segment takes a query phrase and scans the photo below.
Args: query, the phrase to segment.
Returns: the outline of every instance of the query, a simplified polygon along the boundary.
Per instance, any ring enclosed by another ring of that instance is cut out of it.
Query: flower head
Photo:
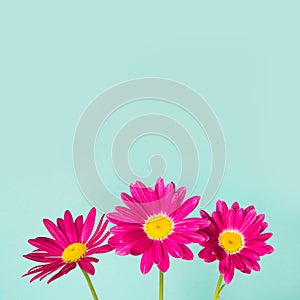
[[[41,280],[55,271],[59,270],[56,274],[49,279],[48,283],[66,274],[78,265],[84,271],[92,275],[96,272],[91,263],[99,260],[91,256],[94,254],[106,253],[114,249],[108,244],[100,246],[106,240],[110,233],[108,232],[104,233],[108,224],[108,220],[103,223],[104,216],[103,214],[98,225],[93,235],[91,236],[94,227],[96,215],[96,209],[92,207],[84,223],[82,215],[78,216],[75,221],[68,209],[64,214],[64,219],[60,218],[57,219],[57,225],[50,220],[44,218],[43,223],[53,238],[43,237],[38,237],[34,239],[29,239],[28,242],[37,249],[28,254],[24,255],[25,258],[35,261],[43,263],[30,269],[24,276],[30,275],[34,275],[29,282],[31,282],[39,278]]]
[[[175,185],[171,182],[165,186],[163,179],[159,177],[154,189],[147,187],[141,182],[137,182],[130,186],[131,196],[124,193],[121,194],[121,198],[127,207],[116,207],[116,212],[110,213],[106,217],[117,226],[110,228],[113,235],[108,242],[115,248],[118,255],[142,255],[140,266],[141,271],[144,275],[149,272],[153,265],[155,263],[162,272],[166,272],[170,266],[169,254],[174,257],[189,260],[193,260],[193,253],[185,244],[205,241],[207,238],[206,234],[197,234],[196,231],[203,228],[211,222],[200,218],[186,218],[196,207],[199,203],[200,197],[196,196],[184,201],[186,190],[184,186],[175,191]]]
[[[274,250],[272,246],[265,243],[272,235],[272,233],[263,233],[269,224],[264,221],[265,214],[258,214],[252,205],[244,209],[239,207],[239,205],[236,201],[229,210],[224,201],[218,200],[216,206],[216,210],[211,216],[203,210],[200,211],[202,218],[211,222],[208,227],[199,230],[199,233],[205,234],[209,236],[209,240],[199,242],[200,245],[204,247],[198,254],[205,262],[212,262],[219,259],[219,268],[220,274],[224,275],[224,279],[227,284],[231,282],[234,275],[234,269],[237,269],[244,273],[250,273],[252,270],[257,271],[261,270],[258,262],[263,255],[272,253]]]

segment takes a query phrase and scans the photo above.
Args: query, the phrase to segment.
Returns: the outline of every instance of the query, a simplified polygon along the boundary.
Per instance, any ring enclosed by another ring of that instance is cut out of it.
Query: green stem
[[[220,274],[217,285],[215,291],[215,292],[213,300],[217,300],[219,299],[219,295],[224,286],[221,287],[221,285],[223,280],[223,276],[224,275]]]
[[[99,300],[97,296],[96,292],[91,281],[91,280],[89,276],[86,272],[81,269],[87,282],[91,292],[94,300]]]
[[[159,270],[159,300],[163,300],[164,296],[163,298],[164,294],[164,273]]]

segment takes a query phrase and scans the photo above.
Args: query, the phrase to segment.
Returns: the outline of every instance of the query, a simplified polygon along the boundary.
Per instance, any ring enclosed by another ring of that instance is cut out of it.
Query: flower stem
[[[159,300],[163,300],[164,296],[163,298],[164,294],[164,273],[159,270]]]
[[[219,296],[221,291],[223,289],[224,285],[221,286],[223,280],[223,276],[224,275],[220,274],[217,285],[215,291],[214,297],[213,300],[217,300],[221,298]]]
[[[90,278],[88,274],[89,273],[87,273],[81,269],[87,282],[89,287],[94,300],[99,300],[95,290],[92,283]]]

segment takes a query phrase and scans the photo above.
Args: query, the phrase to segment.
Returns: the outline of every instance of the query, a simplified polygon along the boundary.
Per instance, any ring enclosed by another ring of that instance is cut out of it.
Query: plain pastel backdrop
[[[122,81],[142,77],[159,77],[173,79],[188,85],[205,98],[220,120],[225,136],[227,148],[226,170],[222,184],[216,196],[229,202],[240,201],[243,206],[254,204],[259,212],[264,212],[274,237],[270,241],[277,251],[261,260],[262,271],[248,276],[237,272],[233,281],[222,293],[221,299],[286,299],[296,299],[300,296],[298,280],[300,240],[298,236],[299,216],[299,82],[299,10],[299,1],[106,1],[50,1],[29,1],[3,1],[0,5],[1,46],[0,51],[1,100],[0,119],[1,142],[0,189],[1,204],[0,215],[1,256],[0,299],[90,299],[89,291],[78,269],[49,285],[44,282],[29,283],[29,279],[20,276],[36,263],[23,259],[22,255],[34,249],[26,243],[29,237],[48,235],[41,222],[44,217],[52,219],[62,216],[64,210],[70,209],[74,215],[87,213],[91,207],[80,191],[74,174],[72,158],[72,146],[75,129],[85,108],[102,91]],[[100,257],[93,281],[101,299],[157,299],[158,274],[155,266],[147,276],[140,275],[138,257],[120,257],[111,253]],[[165,299],[211,299],[218,276],[217,263],[205,264],[196,257],[200,247],[192,246],[196,259],[192,262],[172,260],[170,269],[166,275]],[[209,146],[202,129],[186,112],[165,103],[149,100],[140,105],[131,104],[116,112],[106,123],[98,140],[108,146],[112,139],[112,132],[117,132],[123,121],[151,110],[168,114],[186,127],[198,146],[202,164],[198,184],[192,193],[201,194],[209,169]],[[141,176],[148,174],[148,156],[158,151],[168,156],[166,179],[176,181],[181,173],[178,152],[168,141],[155,136],[147,136],[133,147],[129,158],[133,169]],[[104,181],[116,195],[129,188],[117,181],[107,158],[97,157],[98,162],[105,161],[108,169],[102,168]],[[207,207],[208,212],[214,210],[214,200]]]

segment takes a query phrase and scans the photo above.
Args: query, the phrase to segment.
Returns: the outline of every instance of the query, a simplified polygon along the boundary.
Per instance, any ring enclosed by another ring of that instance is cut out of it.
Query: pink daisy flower
[[[37,249],[28,254],[24,255],[25,258],[43,263],[32,268],[22,276],[34,275],[29,282],[31,282],[37,279],[41,280],[55,271],[59,270],[56,274],[49,279],[47,284],[67,273],[76,267],[77,263],[84,272],[94,275],[95,271],[94,267],[92,263],[100,261],[92,256],[94,254],[106,253],[114,249],[108,244],[100,246],[106,240],[110,233],[108,232],[104,233],[108,224],[108,220],[103,223],[104,216],[103,214],[98,225],[93,235],[91,236],[94,227],[96,215],[96,209],[92,207],[84,223],[82,215],[78,216],[74,222],[71,213],[67,210],[64,214],[64,219],[60,218],[57,219],[57,225],[47,219],[42,220],[45,226],[53,238],[43,237],[38,237],[34,239],[29,239],[28,242]]]
[[[258,262],[263,255],[272,253],[274,248],[265,242],[272,236],[272,233],[263,233],[269,224],[264,221],[265,214],[257,214],[254,206],[250,206],[245,209],[239,207],[239,205],[236,201],[229,210],[224,201],[218,200],[216,206],[216,210],[211,216],[203,210],[200,211],[202,218],[211,222],[209,226],[198,231],[201,234],[205,234],[209,236],[209,240],[198,243],[205,248],[199,252],[198,256],[206,262],[212,262],[219,259],[219,268],[220,274],[224,275],[224,280],[227,285],[232,281],[234,274],[234,269],[237,269],[244,273],[250,273],[252,270],[257,271],[261,270]]]
[[[131,196],[125,193],[121,193],[121,198],[127,207],[116,206],[116,212],[107,214],[107,218],[116,225],[110,229],[113,236],[109,239],[108,243],[115,247],[116,254],[121,255],[142,255],[140,265],[140,269],[143,274],[148,273],[155,262],[161,272],[166,272],[170,266],[169,254],[175,258],[181,258],[187,260],[193,260],[193,254],[186,244],[203,242],[207,240],[207,235],[201,233],[197,235],[196,231],[210,224],[210,221],[199,218],[185,218],[196,208],[201,197],[195,196],[183,202],[186,191],[184,186],[175,191],[175,185],[171,182],[165,186],[162,178],[159,178],[154,189],[147,187],[142,183],[137,181],[135,184],[130,185]]]

